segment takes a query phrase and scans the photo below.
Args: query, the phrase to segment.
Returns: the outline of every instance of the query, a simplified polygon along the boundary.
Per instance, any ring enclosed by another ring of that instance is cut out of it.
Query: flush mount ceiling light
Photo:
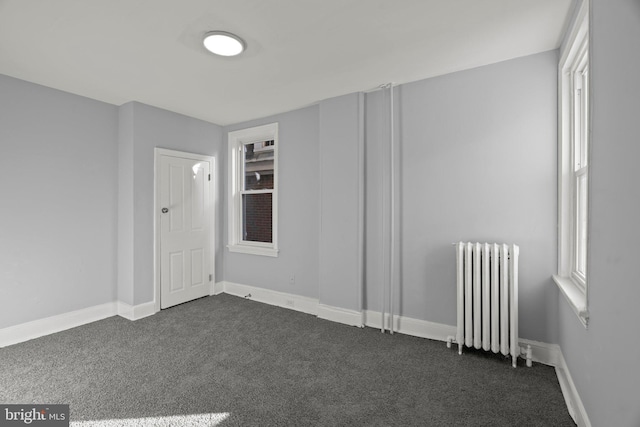
[[[207,50],[217,55],[224,56],[234,56],[238,55],[244,51],[246,46],[245,42],[239,37],[234,34],[222,31],[212,31],[206,33],[203,40],[203,44]]]

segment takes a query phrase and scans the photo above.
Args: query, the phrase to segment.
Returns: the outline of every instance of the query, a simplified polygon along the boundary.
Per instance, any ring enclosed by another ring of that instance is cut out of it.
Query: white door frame
[[[216,249],[215,245],[216,211],[217,201],[216,196],[216,178],[215,157],[206,155],[185,152],[155,147],[154,150],[154,215],[153,219],[154,237],[154,312],[160,312],[160,300],[161,292],[160,285],[161,254],[160,250],[161,238],[161,228],[160,223],[161,219],[160,190],[160,159],[161,155],[208,162],[210,165],[211,183],[210,188],[210,196],[212,217],[210,230],[211,256],[210,260],[212,279],[209,284],[209,295],[213,295],[215,279],[215,257]]]

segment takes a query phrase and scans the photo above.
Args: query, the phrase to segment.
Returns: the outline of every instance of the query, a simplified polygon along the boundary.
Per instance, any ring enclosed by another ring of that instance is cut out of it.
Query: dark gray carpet
[[[115,420],[202,414],[224,414],[224,421],[203,425],[240,426],[575,426],[568,412],[553,368],[535,362],[533,368],[512,368],[509,359],[486,353],[467,350],[461,357],[444,343],[398,334],[391,336],[370,328],[360,329],[318,319],[312,316],[227,295],[205,298],[172,308],[133,323],[118,316],[31,341],[0,349],[0,403],[70,403],[72,421],[89,420]],[[169,418],[174,426],[184,424]]]

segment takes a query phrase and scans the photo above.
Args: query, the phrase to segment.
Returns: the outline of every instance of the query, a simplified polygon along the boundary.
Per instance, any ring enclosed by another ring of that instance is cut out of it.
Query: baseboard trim
[[[6,328],[0,329],[0,347],[4,347],[38,338],[47,335],[59,332],[116,315],[118,310],[116,302],[111,302],[86,308],[49,317],[28,322]]]
[[[134,306],[118,301],[117,304],[117,314],[122,317],[129,320],[133,321],[141,319],[152,315],[156,313],[155,306],[155,302],[150,302]]]
[[[562,352],[559,352],[558,357],[558,364],[556,367],[556,372],[558,379],[569,413],[578,427],[592,427],[581,399],[575,386]]]
[[[318,300],[312,298],[286,293],[225,281],[220,282],[224,293],[245,298],[267,304],[294,310],[318,316]]]
[[[352,326],[363,327],[363,320],[361,312],[322,304],[318,304],[317,317],[323,319]]]
[[[302,312],[308,314],[314,315],[320,318],[352,326],[363,327],[362,317],[361,313],[357,311],[321,304],[317,299],[241,284],[225,281],[216,283],[217,293],[224,293],[245,298],[259,302],[280,307]]]
[[[214,295],[218,295],[224,292],[224,286],[225,282],[221,281],[222,282],[217,282],[213,283],[213,281],[210,286],[210,296]]]
[[[532,361],[555,367],[557,368],[561,354],[561,348],[556,344],[549,344],[547,343],[524,339],[519,339],[520,348],[526,350],[527,346],[530,345],[532,352]]]
[[[413,336],[441,341],[446,341],[448,335],[455,335],[456,328],[453,326],[432,322],[417,319],[403,316],[393,315],[393,321],[394,331],[400,333]],[[365,310],[364,315],[365,325],[374,328],[382,328],[382,313],[370,310]],[[385,325],[389,326],[389,315],[385,313]]]

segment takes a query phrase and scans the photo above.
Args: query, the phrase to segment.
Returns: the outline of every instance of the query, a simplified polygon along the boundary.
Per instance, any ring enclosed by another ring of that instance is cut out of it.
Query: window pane
[[[588,96],[589,92],[588,87],[588,69],[586,69],[581,73],[582,85],[583,89],[582,92],[580,110],[581,117],[580,142],[580,159],[579,157],[580,167],[584,167],[588,165],[588,118]]]
[[[583,127],[582,122],[584,118],[582,106],[583,106],[582,81],[580,73],[576,72],[574,75],[574,85],[575,89],[573,107],[574,124],[573,125],[573,153],[574,171],[580,170],[579,169],[584,166],[581,164],[582,158],[582,146],[583,136],[582,131]]]
[[[586,277],[586,262],[587,240],[587,173],[582,173],[576,177],[577,183],[576,218],[576,271]]]
[[[248,241],[257,242],[272,243],[272,193],[263,193],[259,194],[242,194],[242,206],[243,240]]]
[[[270,189],[274,189],[274,140],[243,145],[244,147],[244,190]]]

